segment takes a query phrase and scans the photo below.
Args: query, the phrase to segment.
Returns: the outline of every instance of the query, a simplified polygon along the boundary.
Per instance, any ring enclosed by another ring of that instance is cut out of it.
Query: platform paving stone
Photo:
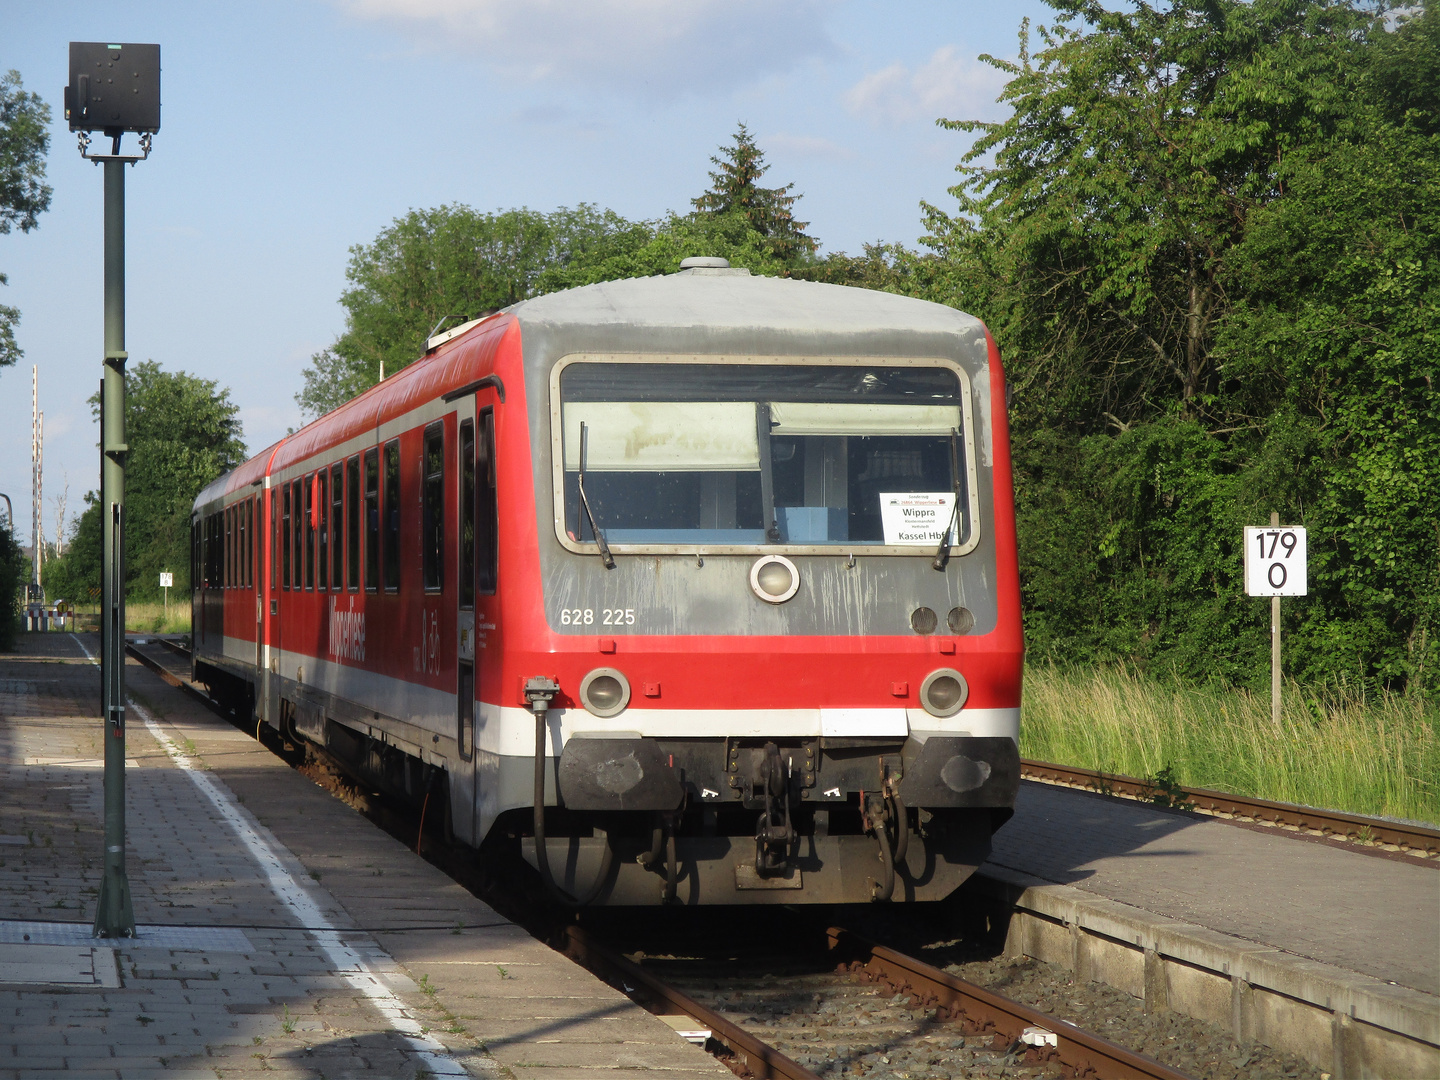
[[[79,645],[97,652],[95,636],[21,635],[16,653],[0,656],[0,1077],[163,1078],[415,1077],[422,1060],[342,972],[274,890],[258,864],[189,776],[178,768],[132,710],[127,733],[127,870],[140,937],[97,942],[87,937],[103,868],[103,732],[98,716],[98,672]],[[445,1051],[444,1060],[473,1076],[543,1080],[729,1077],[728,1070],[616,991],[513,926],[423,860],[144,668],[127,665],[130,692],[191,761],[219,781],[341,938]],[[182,927],[222,927],[238,951],[164,946],[160,934]],[[89,985],[46,985],[3,978],[63,954],[67,963],[43,975]],[[22,924],[53,923],[65,947],[9,943]]]
[[[1201,816],[1174,812],[1030,781],[1022,783],[1014,817],[995,834],[990,863],[1128,904],[1148,911],[1429,994],[1440,994],[1440,867],[1383,858],[1333,842],[1318,843]]]

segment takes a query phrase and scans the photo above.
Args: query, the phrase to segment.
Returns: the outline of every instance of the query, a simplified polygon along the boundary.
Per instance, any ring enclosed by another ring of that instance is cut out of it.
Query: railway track
[[[823,1075],[810,1067],[822,1055],[824,1075],[896,1074],[943,1059],[945,1074],[982,1074],[998,1067],[1008,1076],[1184,1080],[1187,1075],[1061,1020],[836,926],[827,929],[822,952],[768,959],[765,977],[737,973],[734,959],[645,958],[638,964],[578,925],[566,928],[563,949],[573,958],[645,1002],[653,1011],[683,1014],[723,1046],[728,1064],[742,1075],[789,1080],[818,1080]],[[858,1024],[827,1027],[826,1017],[859,1017]],[[757,1027],[773,1045],[759,1041]]]
[[[1440,858],[1440,831],[1420,825],[1245,797],[1201,788],[1178,788],[1162,792],[1168,800],[1191,804],[1186,808],[1221,818],[1262,823],[1355,842],[1388,845],[1407,854],[1429,858]],[[1022,774],[1025,778],[1143,802],[1153,802],[1158,790],[1152,782],[1143,779],[1022,759]]]

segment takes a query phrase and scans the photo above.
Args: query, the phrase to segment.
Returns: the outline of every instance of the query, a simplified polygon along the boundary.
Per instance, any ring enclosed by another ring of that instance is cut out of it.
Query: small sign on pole
[[[168,620],[168,589],[173,586],[173,572],[160,572],[159,577],[164,599],[164,608],[165,614]]]
[[[1271,596],[1272,672],[1272,720],[1278,725],[1280,718],[1281,698],[1280,597],[1285,596],[1305,596],[1308,584],[1307,540],[1305,527],[1280,527],[1278,513],[1272,513],[1270,527],[1245,527],[1244,532],[1244,572],[1247,596]]]

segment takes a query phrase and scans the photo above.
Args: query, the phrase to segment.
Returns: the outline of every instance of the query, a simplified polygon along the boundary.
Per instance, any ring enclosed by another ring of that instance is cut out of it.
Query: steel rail
[[[227,720],[232,718],[232,713],[196,686],[176,675],[154,658],[140,651],[137,646],[127,641],[125,645],[125,653],[160,676],[165,682],[187,694],[219,716]]]
[[[1307,829],[1354,839],[1362,836],[1406,850],[1433,855],[1440,854],[1440,830],[1378,818],[1251,798],[1202,788],[1178,788],[1184,798],[1200,811]],[[1109,794],[1149,802],[1158,790],[1153,782],[1131,777],[1022,759],[1022,775],[1026,778],[1088,789],[1103,794]]]
[[[831,928],[827,932],[832,952],[838,954],[854,975],[887,985],[893,992],[909,996],[916,1007],[935,1010],[938,1019],[958,1021],[982,1034],[994,1032],[1018,1053],[1024,1047],[1024,1063],[1037,1065],[1053,1060],[1070,1076],[1108,1080],[1191,1080],[1188,1076],[1152,1058],[1128,1050],[1062,1020],[1039,1011],[840,928]],[[1038,1028],[1055,1036],[1055,1046],[1026,1046],[1020,1039],[1027,1028]]]
[[[649,972],[598,942],[580,927],[572,924],[566,927],[563,952],[598,975],[617,977],[628,987],[643,988],[646,994],[692,1018],[699,1026],[710,1029],[713,1039],[727,1048],[738,1063],[759,1080],[821,1080],[816,1074],[716,1012],[662,982]]]

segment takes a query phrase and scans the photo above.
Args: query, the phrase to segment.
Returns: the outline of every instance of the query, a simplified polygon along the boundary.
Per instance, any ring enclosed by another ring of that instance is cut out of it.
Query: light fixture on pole
[[[125,734],[124,626],[124,485],[126,456],[125,383],[124,167],[149,157],[152,137],[160,128],[160,45],[154,44],[71,42],[69,48],[69,83],[64,92],[65,114],[72,132],[78,132],[81,157],[104,165],[104,368],[101,415],[101,503],[103,538],[101,640],[102,716],[105,727],[105,860],[93,931],[99,937],[135,936],[135,919],[125,866],[124,780]],[[90,134],[98,130],[111,141],[110,154],[89,154]],[[140,154],[121,155],[121,141],[126,132],[139,134]]]

